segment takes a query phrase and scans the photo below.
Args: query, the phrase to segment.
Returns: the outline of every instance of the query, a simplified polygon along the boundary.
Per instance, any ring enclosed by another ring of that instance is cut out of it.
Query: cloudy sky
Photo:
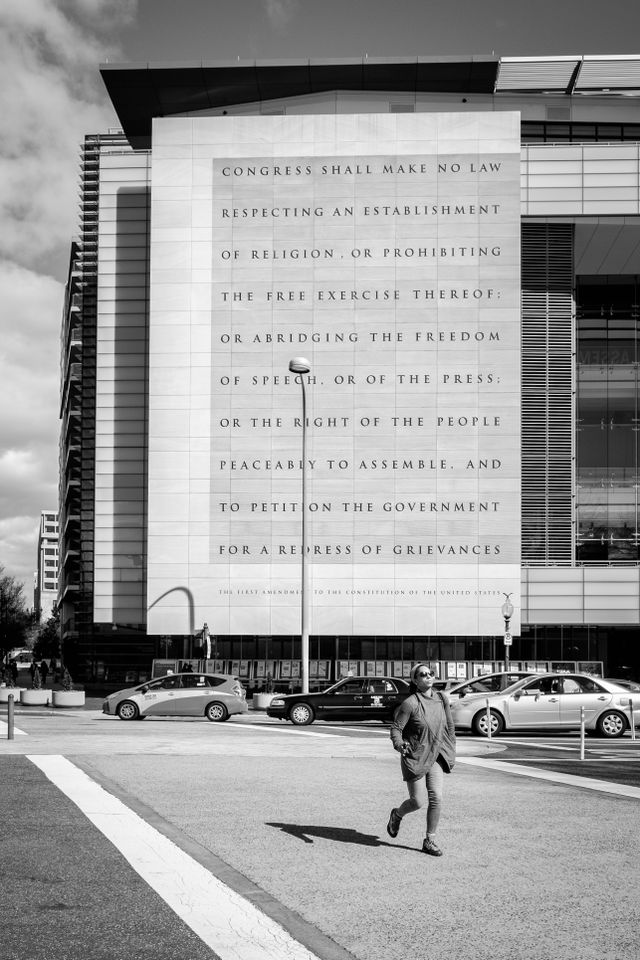
[[[638,53],[639,6],[629,0],[608,0],[604,19],[602,3],[589,0],[465,0],[287,0],[0,0],[0,197],[2,224],[0,243],[0,566],[25,583],[29,597],[35,563],[39,511],[57,506],[59,382],[59,335],[69,244],[78,227],[78,150],[84,135],[117,127],[117,120],[106,97],[97,68],[102,61],[214,60],[331,57],[490,54],[513,56]]]

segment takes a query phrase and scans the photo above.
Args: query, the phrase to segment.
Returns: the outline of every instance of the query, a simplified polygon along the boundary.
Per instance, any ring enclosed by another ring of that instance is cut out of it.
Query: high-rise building
[[[34,575],[34,613],[36,622],[44,622],[51,617],[57,602],[58,586],[59,540],[58,511],[50,510],[41,511],[37,549],[37,570]]]
[[[82,153],[80,237],[72,244],[64,324],[60,499],[61,617],[65,656],[85,678],[117,682],[148,671],[151,658],[196,656],[207,623],[216,656],[238,669],[295,677],[300,654],[301,567],[306,567],[312,667],[320,678],[355,660],[370,670],[396,670],[419,658],[440,662],[444,671],[478,670],[502,661],[505,594],[513,602],[511,659],[533,669],[548,664],[603,665],[608,674],[639,673],[640,571],[638,511],[638,287],[640,275],[640,57],[471,58],[108,65],[100,69],[123,130],[87,136]],[[288,371],[296,356],[308,360],[308,375]],[[308,553],[301,564],[301,518],[305,515]]]

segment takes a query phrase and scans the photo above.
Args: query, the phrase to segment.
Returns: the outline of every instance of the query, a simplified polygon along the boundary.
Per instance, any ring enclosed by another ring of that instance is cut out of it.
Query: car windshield
[[[525,678],[519,673],[506,673],[503,672],[494,674],[487,674],[479,676],[470,681],[454,687],[451,692],[456,694],[465,695],[480,693],[494,693],[509,688],[515,684],[520,682]]]

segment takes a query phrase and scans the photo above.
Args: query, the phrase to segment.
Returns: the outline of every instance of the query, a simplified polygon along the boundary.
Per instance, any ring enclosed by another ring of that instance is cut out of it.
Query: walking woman
[[[427,664],[419,663],[411,671],[411,694],[400,704],[395,713],[390,733],[394,748],[401,754],[401,766],[402,776],[407,785],[409,796],[398,808],[392,808],[387,826],[387,833],[394,838],[398,835],[401,822],[405,815],[421,808],[427,804],[426,835],[421,851],[432,856],[441,856],[442,852],[435,840],[441,809],[444,773],[450,773],[454,766],[456,745],[454,725],[447,697],[433,690],[434,673]]]

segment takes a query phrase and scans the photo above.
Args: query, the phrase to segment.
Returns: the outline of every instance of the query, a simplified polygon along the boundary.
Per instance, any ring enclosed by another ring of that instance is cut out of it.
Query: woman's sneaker
[[[402,818],[398,814],[396,808],[392,808],[386,828],[389,836],[393,838],[397,837]]]
[[[423,840],[422,852],[432,856],[438,857],[443,855],[443,851],[439,848],[435,841],[427,837]]]

